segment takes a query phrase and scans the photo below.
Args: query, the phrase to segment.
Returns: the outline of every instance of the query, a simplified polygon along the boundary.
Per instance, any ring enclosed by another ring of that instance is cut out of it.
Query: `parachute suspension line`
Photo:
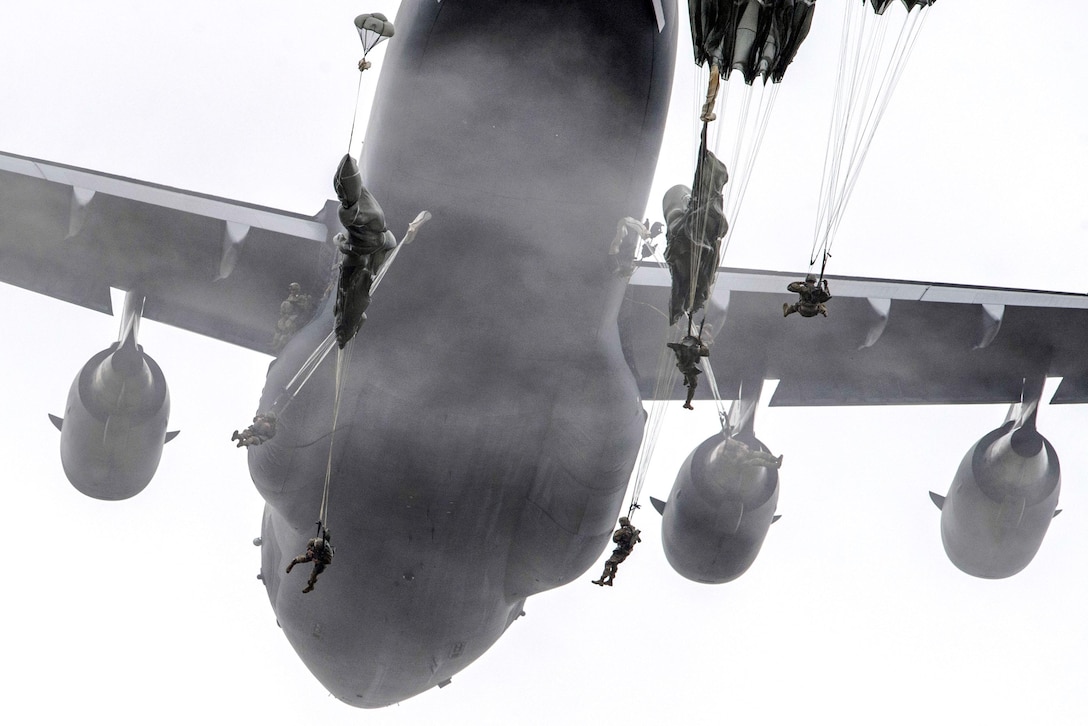
[[[299,370],[295,375],[287,384],[285,388],[288,392],[297,393],[297,390],[291,392],[295,385],[302,378],[302,382],[298,386],[298,391],[303,387],[315,368],[324,360],[330,350],[335,337],[334,332],[330,332],[328,336],[318,345],[302,365]]]
[[[632,488],[628,517],[633,519],[646,478],[651,460],[661,432],[670,397],[679,374],[672,350],[663,343],[659,357],[652,402],[646,424],[642,444],[636,457],[634,482]],[[676,342],[677,337],[674,332],[674,328],[668,328],[664,337],[664,342]]]
[[[847,69],[841,69],[838,82],[844,84],[836,88],[836,98],[841,102],[838,112],[839,134],[837,138],[828,188],[828,196],[821,200],[824,206],[821,230],[817,233],[821,236],[820,250],[826,262],[827,249],[833,237],[833,230],[836,226],[836,202],[842,198],[846,175],[842,159],[848,145],[851,151],[851,164],[856,156],[861,130],[859,109],[868,107],[879,56],[887,26],[882,23],[876,23],[876,15],[857,10],[854,5],[848,8],[848,15],[860,13],[860,22],[851,24],[852,29],[842,40],[843,47],[850,47],[852,39],[856,38],[851,72]],[[810,267],[818,256],[814,254],[810,259]]]
[[[724,423],[728,418],[728,414],[717,384],[716,377],[709,356],[701,361],[705,368],[706,377],[714,399],[720,421]]]
[[[335,334],[330,332],[330,335],[326,338],[315,352],[320,354],[315,363],[306,371],[305,375],[299,383],[296,390],[290,394],[292,399],[309,381],[313,374],[324,361],[335,345]]]
[[[709,83],[709,74],[703,73],[704,66],[695,66],[692,77],[694,86],[690,133],[688,139],[690,142],[689,148],[695,145],[695,141],[698,137],[700,128],[703,124],[700,119],[702,104],[706,94]],[[710,69],[709,63],[705,68]]]
[[[813,246],[810,256],[810,270],[820,258],[825,268],[837,232],[875,134],[908,61],[927,15],[928,6],[921,6],[914,12],[908,11],[895,43],[887,57],[883,58],[884,41],[888,25],[881,16],[859,10],[850,3],[844,21],[838,84],[821,189],[820,202]],[[883,74],[873,93],[878,66],[882,60],[888,60]],[[846,59],[853,55],[853,73],[848,72]],[[843,157],[848,145],[850,153],[847,163],[843,164]],[[861,21],[851,20],[858,11],[861,15]]]
[[[720,100],[717,102],[718,108],[717,113],[719,122],[716,131],[713,150],[716,155],[721,147],[723,132],[726,125],[724,122],[728,108],[731,83],[724,81],[719,85],[719,96]]]
[[[813,246],[810,256],[810,268],[822,253],[826,244],[826,231],[834,198],[837,192],[842,153],[846,143],[849,128],[850,110],[856,98],[856,90],[858,86],[858,72],[871,64],[861,64],[861,38],[867,35],[864,31],[867,16],[856,7],[856,3],[847,3],[841,34],[839,63],[828,142],[825,152],[825,159]],[[857,43],[852,42],[855,37],[859,39]]]
[[[347,153],[350,154],[352,147],[354,137],[354,133],[357,121],[359,101],[361,96],[361,84],[364,71],[360,70],[357,86],[357,92],[354,106],[354,110],[351,128],[347,148]]]
[[[820,231],[823,225],[826,201],[830,194],[829,188],[832,171],[836,165],[833,161],[835,145],[839,143],[840,133],[838,129],[840,121],[845,115],[842,109],[843,102],[841,90],[844,84],[844,75],[847,62],[848,40],[851,36],[850,27],[852,3],[848,3],[844,14],[839,50],[838,73],[831,117],[829,121],[825,152],[813,239],[813,244],[810,254],[810,268],[817,257],[820,244]]]
[[[346,366],[345,357],[350,364],[350,354],[353,347],[354,339],[348,343],[346,355],[344,349],[338,349],[335,382],[335,388],[334,409],[329,442],[329,450],[318,521],[319,531],[328,527],[328,509],[330,494],[331,470],[333,457],[335,433],[337,429],[339,411],[344,378],[343,373]]]
[[[756,117],[755,134],[748,147],[743,166],[730,181],[730,193],[727,201],[728,205],[727,219],[729,226],[721,248],[719,266],[723,263],[725,255],[731,242],[732,236],[742,205],[769,122],[771,114],[777,98],[779,88],[778,84],[771,84],[770,90],[764,87],[757,111]]]
[[[877,90],[876,99],[865,121],[858,144],[854,151],[847,169],[844,192],[835,209],[827,247],[828,255],[836,233],[874,137],[908,61],[927,13],[924,12],[929,6],[921,6],[916,13],[909,14],[897,40],[893,54],[893,64],[888,67]]]
[[[734,146],[733,151],[728,168],[730,175],[735,174],[741,155],[741,148],[746,139],[747,121],[751,106],[752,96],[754,91],[753,86],[745,86],[743,98],[738,123],[738,129],[737,140]],[[732,201],[734,184],[730,184],[729,198],[726,200],[726,204],[730,205]]]

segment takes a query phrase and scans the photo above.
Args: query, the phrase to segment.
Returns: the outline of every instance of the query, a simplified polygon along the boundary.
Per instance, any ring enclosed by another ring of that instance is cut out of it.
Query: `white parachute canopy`
[[[382,13],[368,13],[356,16],[354,23],[357,28],[364,50],[364,56],[382,41],[394,35],[394,25]]]

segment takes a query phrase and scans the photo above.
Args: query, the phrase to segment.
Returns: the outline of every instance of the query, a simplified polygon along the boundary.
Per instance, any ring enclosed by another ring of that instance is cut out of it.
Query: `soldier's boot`
[[[603,582],[603,575],[601,580],[593,580],[592,583],[598,585],[598,586],[602,586],[606,583]]]
[[[290,562],[286,568],[286,573],[290,573],[292,569],[292,568],[298,563],[294,560]]]
[[[781,467],[783,460],[784,456],[780,454],[776,459],[776,465],[777,467]]]
[[[232,435],[231,440],[234,441],[240,439],[240,435],[238,430],[235,430]]]
[[[788,316],[791,312],[789,303],[783,303],[783,313],[784,317]]]

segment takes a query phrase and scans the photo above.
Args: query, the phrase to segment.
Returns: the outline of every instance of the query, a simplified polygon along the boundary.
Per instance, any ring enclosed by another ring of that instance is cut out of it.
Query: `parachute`
[[[870,5],[873,7],[874,11],[877,15],[882,15],[888,6],[892,4],[895,0],[869,0]],[[909,12],[919,6],[928,6],[933,4],[936,0],[900,0]]]
[[[734,70],[740,71],[746,85],[751,85],[757,77],[779,83],[810,28],[815,0],[688,0],[696,64],[716,66],[722,78],[728,80]]]
[[[674,280],[669,319],[675,324],[683,312],[690,315],[702,308],[711,291],[717,269],[729,245],[732,232],[777,93],[777,88],[811,26],[815,0],[688,0],[695,64],[709,69],[707,96],[700,118],[702,125],[692,192],[682,187],[673,187],[665,201],[670,240],[665,256]],[[708,124],[718,120],[717,108],[719,84],[735,77],[743,79],[741,104],[727,113],[724,107],[730,86],[726,86],[714,143],[708,143]],[[749,123],[754,81],[762,78],[763,88],[753,122]],[[691,200],[687,210],[676,202],[682,188]],[[732,128],[726,144],[721,143],[725,126]],[[722,147],[726,145],[730,163],[725,163]],[[747,138],[754,128],[754,138]]]
[[[664,197],[663,210],[667,227],[667,243],[665,257],[672,279],[672,287],[669,316],[670,324],[676,324],[686,313],[690,322],[691,315],[704,307],[718,266],[720,242],[727,232],[729,226],[724,213],[722,190],[729,177],[725,165],[704,147],[697,168],[693,190],[681,185],[671,188]]]
[[[934,0],[902,0],[904,13],[886,12],[894,0],[865,0],[846,3],[837,86],[826,152],[819,204],[809,265],[811,271],[818,262],[822,279],[837,230],[880,121],[885,111]],[[889,33],[898,24],[899,33]],[[864,10],[867,1],[873,12]]]
[[[368,13],[356,16],[354,23],[358,31],[364,50],[364,58],[376,46],[384,40],[394,36],[394,25],[382,13]]]
[[[712,143],[707,146],[704,128],[701,149],[705,146],[724,159],[732,177],[724,193],[725,214],[734,227],[777,94],[778,87],[810,29],[816,0],[688,0],[695,64],[709,70],[706,101],[700,119],[706,124],[717,119],[718,125]],[[727,105],[730,85],[741,88],[740,104]],[[756,78],[763,81],[755,113],[751,109]],[[731,230],[722,242],[721,252],[724,256],[731,238]],[[722,81],[726,82],[722,99],[718,104],[718,88]],[[738,76],[743,83],[733,81]]]
[[[362,73],[373,65],[367,58],[367,54],[382,41],[394,36],[394,25],[382,13],[369,13],[357,16],[353,22],[357,30],[364,50],[363,58],[359,60],[357,66],[360,73],[350,134],[348,140],[348,150],[350,154],[352,146],[358,114],[358,107],[362,84]]]
[[[340,247],[344,255],[338,280],[334,311],[336,339],[341,350],[352,339],[366,319],[365,311],[370,303],[373,284],[387,257],[397,246],[397,241],[386,225],[385,216],[380,204],[362,184],[360,170],[351,155],[345,155],[338,166],[334,179],[334,187],[341,204],[337,214],[347,233]]]

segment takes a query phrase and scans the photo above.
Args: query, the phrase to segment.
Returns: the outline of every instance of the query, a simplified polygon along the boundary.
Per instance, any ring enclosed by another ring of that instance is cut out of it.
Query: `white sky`
[[[155,481],[137,498],[115,504],[85,498],[66,482],[48,412],[61,413],[70,383],[84,361],[115,338],[114,320],[3,285],[6,391],[0,396],[8,563],[2,650],[8,671],[0,716],[5,722],[254,723],[585,723],[621,718],[628,723],[1088,723],[1088,619],[1087,451],[1080,438],[1088,417],[1083,407],[1045,407],[1038,424],[1061,455],[1064,484],[1058,517],[1033,564],[1011,580],[983,581],[962,574],[945,559],[929,488],[944,494],[963,453],[1004,418],[1005,406],[823,409],[823,430],[802,427],[795,409],[760,410],[756,434],[785,459],[778,522],[751,571],[728,586],[698,586],[671,572],[661,552],[657,516],[647,507],[639,517],[645,541],[622,567],[615,588],[602,590],[583,581],[529,599],[524,618],[450,686],[380,711],[361,713],[329,698],[279,633],[257,573],[260,500],[229,434],[253,415],[268,358],[145,321],[140,341],[168,375],[179,438],[167,446]],[[89,2],[14,3],[0,2],[0,150],[306,213],[316,212],[331,193],[330,175],[346,144],[360,52],[351,19],[360,11],[395,13],[396,2]],[[1072,0],[967,2],[938,2],[874,145],[839,236],[831,272],[1085,292],[1088,49],[1082,40],[1088,6]],[[822,0],[812,32],[787,75],[726,264],[795,271],[806,266],[832,93],[841,5]],[[670,125],[649,213],[656,216],[661,190],[690,179],[693,76],[684,21]],[[712,405],[684,413],[675,405],[644,493],[665,498],[686,452],[715,430]]]

